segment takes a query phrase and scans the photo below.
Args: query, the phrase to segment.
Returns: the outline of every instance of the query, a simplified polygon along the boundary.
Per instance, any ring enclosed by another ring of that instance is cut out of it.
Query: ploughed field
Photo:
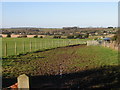
[[[73,87],[82,88],[89,88],[110,87],[115,88],[113,87],[118,87],[118,76],[120,76],[118,64],[118,52],[114,50],[107,48],[99,46],[93,46],[80,45],[76,46],[72,46],[64,47],[53,49],[41,51],[40,52],[38,51],[36,52],[23,55],[20,55],[7,58],[4,58],[2,63],[3,67],[3,79],[7,80],[4,78],[13,78],[17,77],[22,74],[26,74],[31,77],[31,83],[34,83],[30,86],[34,87],[37,87],[42,88],[46,86],[44,85],[47,85],[51,87],[65,87],[69,88]],[[4,82],[5,84],[5,81],[3,80]],[[39,86],[42,85],[44,86]]]

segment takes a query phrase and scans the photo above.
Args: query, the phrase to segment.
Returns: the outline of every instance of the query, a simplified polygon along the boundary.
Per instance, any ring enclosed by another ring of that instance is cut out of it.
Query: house
[[[7,34],[2,34],[1,36],[3,37],[7,37]]]
[[[23,36],[18,34],[17,35],[15,34],[11,34],[11,38],[15,38]]]
[[[28,38],[32,38],[37,35],[27,35]]]

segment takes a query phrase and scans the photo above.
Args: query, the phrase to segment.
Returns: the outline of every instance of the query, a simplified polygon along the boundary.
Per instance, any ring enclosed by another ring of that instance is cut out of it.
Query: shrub
[[[112,37],[112,41],[116,41],[117,39],[117,35],[116,35]]]
[[[1,35],[0,35],[1,38],[3,36]]]
[[[52,38],[61,38],[61,36],[55,36]]]
[[[72,35],[66,37],[69,39],[74,39],[74,36]]]
[[[35,35],[34,38],[38,38],[38,35]]]
[[[11,34],[7,34],[7,37],[11,37]]]
[[[98,40],[98,38],[93,39],[96,40]]]
[[[80,34],[75,37],[81,39],[82,39],[82,34],[81,36]]]
[[[84,38],[88,38],[89,37],[89,33],[88,33],[84,35]]]
[[[25,38],[28,36],[26,35],[21,36],[24,38]]]
[[[40,38],[43,38],[43,36],[40,36]]]

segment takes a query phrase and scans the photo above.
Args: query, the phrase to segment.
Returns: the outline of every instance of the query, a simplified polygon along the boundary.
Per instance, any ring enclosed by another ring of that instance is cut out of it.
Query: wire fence
[[[13,38],[15,39],[11,38],[6,38],[8,39],[3,39],[2,42],[2,56],[4,56],[17,55],[22,53],[22,54],[24,53],[31,52],[39,50],[42,50],[54,48],[66,46],[78,44],[86,44],[86,42],[78,39],[48,39],[32,38]]]

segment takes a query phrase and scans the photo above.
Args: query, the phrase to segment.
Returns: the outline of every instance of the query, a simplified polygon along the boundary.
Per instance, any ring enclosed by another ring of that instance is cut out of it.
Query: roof
[[[110,40],[110,38],[103,38],[103,40]]]

